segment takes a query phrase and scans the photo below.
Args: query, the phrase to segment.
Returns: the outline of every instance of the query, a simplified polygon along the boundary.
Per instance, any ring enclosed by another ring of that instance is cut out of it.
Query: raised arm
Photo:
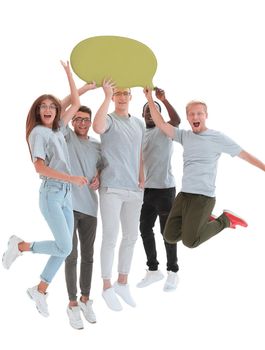
[[[174,108],[167,99],[165,95],[165,91],[157,87],[155,89],[155,94],[158,99],[163,103],[167,110],[170,120],[168,123],[175,127],[179,125],[181,121],[181,120],[178,114]]]
[[[174,139],[175,133],[174,127],[170,124],[164,121],[164,120],[161,114],[157,109],[154,102],[152,95],[152,90],[149,88],[145,88],[144,91],[144,93],[147,99],[151,115],[154,122],[156,126],[168,136],[169,137]]]
[[[104,91],[105,95],[105,98],[102,104],[96,113],[94,119],[93,125],[93,129],[96,133],[100,134],[104,133],[107,127],[107,124],[106,119],[109,107],[112,97],[113,93],[113,89],[116,85],[111,81],[113,80],[104,80],[103,83],[102,87]]]
[[[80,106],[80,101],[78,91],[75,84],[70,67],[69,62],[65,63],[62,60],[61,63],[66,73],[68,80],[70,88],[70,99],[71,103],[70,107],[66,110],[62,111],[61,119],[62,119],[65,125],[67,125],[69,121],[75,114],[78,110]]]
[[[82,87],[77,90],[78,92],[79,97],[88,91],[92,90],[96,88],[96,83],[94,82],[90,83],[87,83],[82,86]],[[71,95],[67,95],[61,102],[62,106],[62,110],[64,111],[68,108],[71,103]]]
[[[265,164],[261,161],[249,153],[243,150],[243,152],[242,150],[238,156],[242,159],[255,166],[256,167],[260,168],[261,170],[265,171]]]

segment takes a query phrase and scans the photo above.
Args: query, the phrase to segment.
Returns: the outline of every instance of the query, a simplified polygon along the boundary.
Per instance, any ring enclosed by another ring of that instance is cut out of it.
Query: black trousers
[[[147,259],[147,265],[150,271],[154,271],[158,269],[158,264],[155,237],[154,231],[153,230],[157,217],[159,217],[160,225],[160,231],[163,236],[163,233],[168,216],[175,198],[176,190],[175,188],[158,189],[146,188],[144,191],[144,195],[140,218],[140,230]],[[164,241],[167,257],[167,270],[170,271],[177,272],[179,268],[177,262],[177,245],[168,243]]]

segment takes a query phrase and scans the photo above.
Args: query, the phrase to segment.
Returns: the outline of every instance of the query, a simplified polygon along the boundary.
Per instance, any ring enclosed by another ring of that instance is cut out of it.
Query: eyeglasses
[[[91,119],[86,117],[87,118],[76,117],[78,118],[73,119],[73,121],[79,124],[83,123],[81,122],[87,123],[91,122]]]
[[[122,95],[127,97],[128,96],[131,94],[129,91],[116,91],[118,92],[114,92],[113,95],[116,96],[122,96]]]
[[[39,106],[40,110],[46,110],[47,109],[52,110],[56,110],[57,108],[55,104],[48,105],[44,104],[42,104]]]

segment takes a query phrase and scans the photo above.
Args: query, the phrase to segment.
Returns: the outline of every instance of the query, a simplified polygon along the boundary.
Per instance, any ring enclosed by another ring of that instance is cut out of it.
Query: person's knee
[[[194,248],[198,246],[199,246],[200,242],[198,238],[194,239],[195,238],[182,238],[182,242],[186,247],[190,248]]]
[[[65,241],[63,245],[60,247],[58,247],[62,257],[66,258],[71,254],[72,250],[72,240],[69,240]]]

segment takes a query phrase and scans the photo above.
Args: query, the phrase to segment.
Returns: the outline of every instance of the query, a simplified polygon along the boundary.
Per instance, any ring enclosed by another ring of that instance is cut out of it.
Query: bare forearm
[[[174,130],[173,126],[166,122],[164,120],[161,114],[157,109],[153,100],[154,99],[150,99],[149,101],[148,99],[148,103],[150,110],[151,115],[154,122],[156,126],[162,130],[165,134],[171,138],[175,137],[174,136]]]
[[[256,167],[260,168],[261,170],[265,171],[265,164],[261,161],[249,153],[245,151],[241,151],[239,155],[240,158],[255,166]]]
[[[84,85],[77,90],[78,91],[78,95],[81,96],[88,91],[94,89],[95,87],[95,83],[93,84],[88,84],[88,83]],[[65,110],[71,103],[71,95],[67,95],[61,102],[62,104],[62,108]]]
[[[69,182],[71,182],[71,175],[70,175],[66,173],[60,172],[43,164],[39,164],[35,163],[35,169],[37,173],[41,175],[46,177],[64,181]]]
[[[61,61],[67,75],[68,83],[69,81],[70,93],[70,100],[71,106],[66,111],[65,106],[66,105],[63,105],[61,118],[66,126],[70,120],[75,114],[78,110],[80,106],[80,101],[79,96],[70,68],[69,62],[65,63]]]
[[[70,103],[71,105],[76,107],[79,108],[80,104],[79,94],[77,89],[73,78],[72,73],[68,73],[67,76],[69,84],[70,90]]]
[[[111,98],[106,97],[104,101],[98,110],[94,118],[93,127],[93,129],[96,133],[101,134],[105,132],[107,126],[106,117],[108,113],[109,106],[111,99]]]
[[[174,126],[178,126],[180,124],[181,120],[178,114],[174,108],[169,102],[167,99],[165,99],[162,101],[166,108],[170,119],[169,123]]]

